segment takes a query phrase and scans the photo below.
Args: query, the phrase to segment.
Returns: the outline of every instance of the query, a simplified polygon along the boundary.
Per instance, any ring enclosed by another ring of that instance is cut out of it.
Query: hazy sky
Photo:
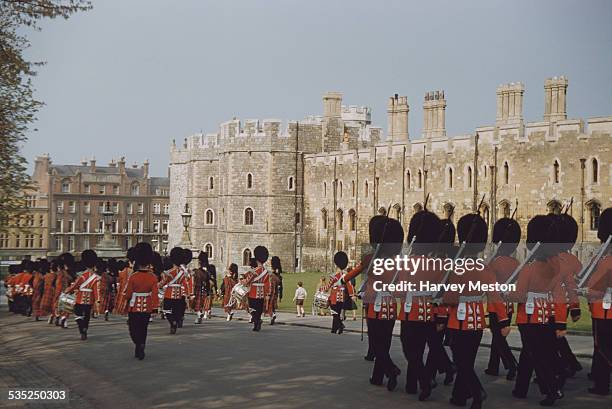
[[[526,83],[525,116],[528,121],[541,120],[544,108],[543,85],[546,76],[563,75],[569,76],[568,113],[571,118],[612,115],[612,1],[532,1],[486,1],[282,0],[152,1],[94,0],[94,10],[68,19],[45,22],[42,32],[31,34],[30,58],[48,61],[35,80],[37,96],[46,103],[23,151],[30,162],[38,154],[48,152],[55,163],[78,163],[81,158],[95,156],[100,165],[124,155],[129,163],[149,158],[154,175],[166,175],[171,139],[179,141],[194,132],[216,132],[218,124],[234,117],[291,120],[322,112],[321,95],[328,90],[344,92],[343,104],[368,105],[373,108],[373,122],[386,130],[386,99],[395,92],[408,96],[411,111],[409,120],[411,137],[420,138],[423,95],[428,90],[445,89],[447,104],[446,120],[448,135],[471,133],[476,126],[495,123],[495,90],[499,83],[519,81]]]

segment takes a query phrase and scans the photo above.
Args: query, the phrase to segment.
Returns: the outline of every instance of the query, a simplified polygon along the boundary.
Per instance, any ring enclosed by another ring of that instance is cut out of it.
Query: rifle
[[[577,285],[578,289],[576,290],[584,291],[584,289],[582,288],[607,250],[612,240],[612,235],[610,235],[607,240],[603,243],[593,259],[587,266],[585,266],[578,276],[581,278]]]
[[[511,283],[515,280],[519,273],[524,267],[527,263],[531,261],[532,258],[541,245],[541,242],[536,242],[534,246],[530,252],[527,255],[521,264],[515,269],[511,275],[506,281],[505,283],[506,285]]]

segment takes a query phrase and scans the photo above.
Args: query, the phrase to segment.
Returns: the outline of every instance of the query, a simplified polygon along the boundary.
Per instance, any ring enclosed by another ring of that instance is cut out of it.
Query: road
[[[419,402],[416,397],[403,392],[403,375],[397,390],[390,394],[385,388],[372,386],[367,382],[372,364],[362,359],[366,346],[355,332],[332,336],[327,330],[293,325],[265,325],[260,333],[253,333],[245,321],[235,320],[229,323],[216,317],[197,326],[191,323],[191,317],[177,335],[169,335],[167,323],[157,320],[150,326],[146,360],[140,361],[133,359],[133,350],[124,318],[112,317],[111,321],[92,320],[88,341],[79,341],[76,326],[65,330],[23,317],[9,315],[4,308],[0,313],[0,407],[57,408],[231,408],[396,408],[408,405],[412,408],[449,408],[450,387],[439,385],[428,402]],[[539,395],[534,385],[527,400],[514,400],[510,394],[513,385],[503,377],[495,378],[483,374],[481,378],[489,396],[485,407],[538,408]],[[590,361],[583,359],[585,370],[567,383],[566,396],[559,404],[559,408],[611,408],[612,399],[593,396],[585,392],[589,384],[585,377]],[[56,387],[69,390],[69,402],[47,403],[33,402],[26,404],[6,401],[7,389],[13,387],[47,388]],[[394,338],[392,350],[392,357],[401,368],[406,367],[398,340]],[[482,347],[478,359],[478,373],[482,373],[489,349]]]

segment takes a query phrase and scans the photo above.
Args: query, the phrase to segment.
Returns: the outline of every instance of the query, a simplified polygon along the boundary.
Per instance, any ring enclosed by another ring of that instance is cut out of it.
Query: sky
[[[496,110],[496,89],[499,84],[520,81],[525,84],[524,116],[527,121],[541,121],[544,108],[543,80],[560,74],[569,77],[568,116],[573,119],[612,115],[612,2],[605,0],[485,0],[481,1],[337,0],[182,0],[93,0],[94,9],[68,19],[45,21],[40,32],[28,33],[32,44],[27,54],[30,59],[47,61],[34,81],[37,97],[46,103],[22,151],[31,164],[36,156],[47,152],[55,164],[78,164],[82,158],[95,157],[100,165],[125,155],[128,164],[151,161],[151,174],[163,177],[167,172],[170,142],[198,132],[216,132],[220,123],[232,118],[297,120],[322,112],[322,95],[327,91],[343,92],[343,104],[371,106],[373,123],[386,129],[386,100],[395,93],[408,96],[410,138],[419,138],[423,120],[422,105],[425,91],[444,90],[447,102],[446,123],[448,136],[472,133],[477,126],[494,125]]]

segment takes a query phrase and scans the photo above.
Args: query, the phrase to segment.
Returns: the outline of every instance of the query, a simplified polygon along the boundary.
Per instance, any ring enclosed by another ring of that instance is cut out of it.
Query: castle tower
[[[423,107],[424,112],[423,131],[423,138],[429,138],[442,137],[446,136],[445,117],[446,102],[443,89],[442,91],[435,91],[427,92],[425,95]]]
[[[510,124],[518,124],[523,122],[523,97],[525,88],[523,84],[519,82],[515,83],[502,84],[497,89],[497,108],[496,121],[497,125]]]
[[[327,92],[323,97],[323,113],[322,140],[321,149],[326,152],[339,150],[344,136],[344,122],[342,119],[342,94],[338,92]]]
[[[408,119],[409,107],[406,96],[399,96],[396,94],[389,98],[387,111],[388,117],[388,139],[392,141],[407,141],[409,137],[408,124]]]
[[[567,119],[566,102],[566,98],[568,83],[568,79],[563,76],[546,79],[544,87],[545,91],[545,107],[544,120],[554,122]]]

